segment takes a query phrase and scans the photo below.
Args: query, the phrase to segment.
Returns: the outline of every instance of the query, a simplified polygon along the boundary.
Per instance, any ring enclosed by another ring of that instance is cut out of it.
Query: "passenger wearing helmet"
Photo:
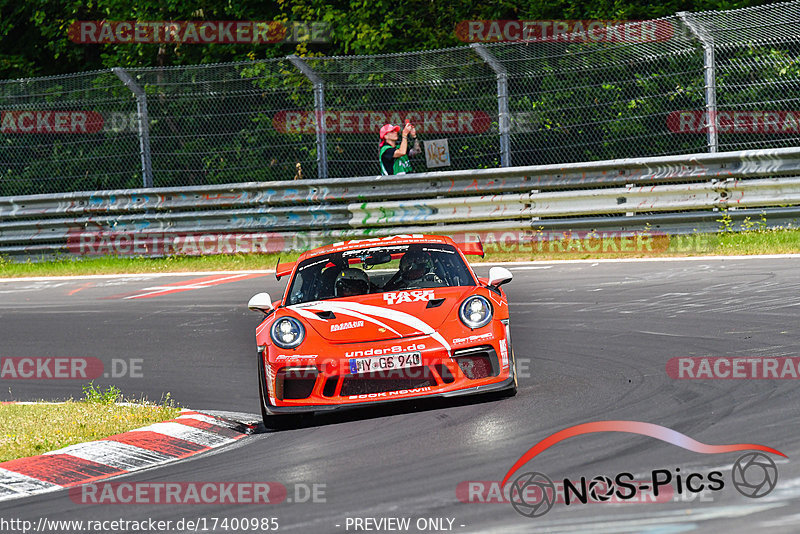
[[[402,280],[406,282],[411,282],[423,279],[426,274],[433,272],[434,267],[431,255],[427,252],[419,250],[408,250],[402,257],[399,264],[399,269]]]
[[[335,298],[361,295],[369,293],[370,284],[367,275],[362,270],[354,268],[343,268],[337,277],[334,286]]]
[[[418,249],[410,249],[400,258],[399,270],[392,279],[385,285],[384,290],[391,290],[417,286],[423,282],[429,281],[438,284],[443,284],[442,280],[435,274],[435,267],[432,255],[428,252]]]

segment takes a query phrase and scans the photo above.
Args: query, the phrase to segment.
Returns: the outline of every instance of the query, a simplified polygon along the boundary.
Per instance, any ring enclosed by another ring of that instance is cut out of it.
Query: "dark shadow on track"
[[[269,433],[332,425],[355,421],[360,421],[413,413],[452,408],[499,401],[510,397],[507,391],[498,391],[476,395],[469,395],[447,398],[428,398],[397,401],[380,405],[339,410],[330,412],[319,412],[312,414],[282,415],[266,427],[262,422],[254,429],[253,434]]]

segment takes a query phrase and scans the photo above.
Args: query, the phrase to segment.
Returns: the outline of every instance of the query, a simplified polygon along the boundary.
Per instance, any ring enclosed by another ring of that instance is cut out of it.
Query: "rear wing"
[[[460,243],[456,243],[457,248],[465,255],[476,255],[484,258],[484,252],[482,244],[479,238],[477,242],[473,241]]]
[[[295,266],[297,262],[296,261],[283,263],[281,263],[279,258],[276,268],[276,279],[279,280],[284,276],[291,274],[291,273]]]

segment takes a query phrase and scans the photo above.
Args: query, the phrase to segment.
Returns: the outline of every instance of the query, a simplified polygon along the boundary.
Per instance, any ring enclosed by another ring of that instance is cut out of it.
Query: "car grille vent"
[[[473,347],[454,351],[453,357],[466,377],[470,379],[479,379],[498,376],[500,371],[499,361],[496,353],[492,346],[486,345],[487,346]]]
[[[436,381],[430,372],[429,376],[425,376],[417,378],[390,378],[366,375],[357,377],[344,377],[341,392],[341,396],[345,396],[365,394],[390,392],[436,385]]]

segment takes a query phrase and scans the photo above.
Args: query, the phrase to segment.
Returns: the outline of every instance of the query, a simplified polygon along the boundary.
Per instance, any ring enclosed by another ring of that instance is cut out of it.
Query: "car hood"
[[[430,335],[436,332],[448,318],[454,318],[455,309],[474,288],[461,286],[391,292],[305,303],[286,308],[317,332],[322,338],[333,343],[348,343],[386,340],[421,335]]]

